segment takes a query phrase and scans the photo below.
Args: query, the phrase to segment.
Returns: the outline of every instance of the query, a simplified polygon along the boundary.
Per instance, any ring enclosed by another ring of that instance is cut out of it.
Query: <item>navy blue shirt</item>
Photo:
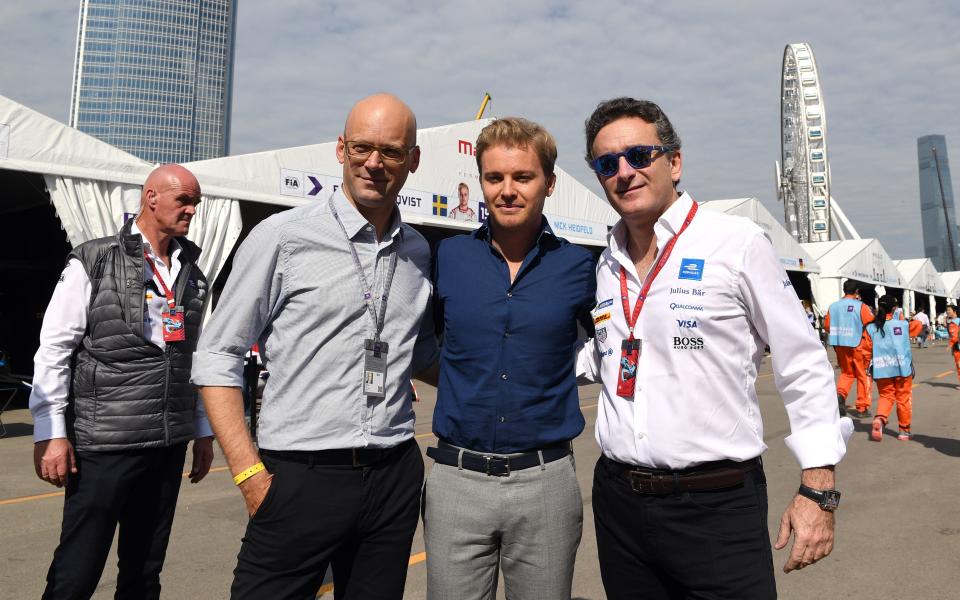
[[[574,367],[578,320],[592,337],[593,325],[589,312],[595,304],[595,259],[590,252],[555,236],[544,218],[536,244],[526,256],[512,285],[507,262],[489,241],[489,221],[473,233],[444,239],[436,250],[434,269],[436,322],[443,335],[438,393],[432,428],[439,439],[471,450],[500,453],[522,452],[573,439],[582,432],[585,423],[579,405]]]

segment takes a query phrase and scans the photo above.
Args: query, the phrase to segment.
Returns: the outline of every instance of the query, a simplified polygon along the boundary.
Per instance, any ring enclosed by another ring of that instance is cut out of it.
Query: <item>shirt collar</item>
[[[372,225],[359,212],[342,191],[339,187],[331,196],[338,216],[349,238],[353,239],[367,227]],[[403,228],[399,209],[394,208],[388,228],[390,238],[396,238],[399,234],[401,241],[403,238]]]
[[[656,236],[658,249],[662,249],[668,240],[679,231],[694,201],[687,192],[683,192],[678,198],[658,219],[654,225],[654,232]],[[608,247],[613,255],[627,256],[628,231],[624,221],[621,217],[608,234]]]
[[[541,245],[545,239],[558,239],[545,216],[541,216],[541,224],[535,245]],[[476,239],[484,240],[489,243],[492,242],[489,216],[480,226],[470,234]]]
[[[145,252],[154,257],[163,259],[165,257],[158,257],[155,250],[139,228],[136,221],[136,217],[132,218],[131,230],[131,234],[141,236],[143,247]],[[171,261],[178,260],[182,249],[175,236],[170,240],[170,257]]]

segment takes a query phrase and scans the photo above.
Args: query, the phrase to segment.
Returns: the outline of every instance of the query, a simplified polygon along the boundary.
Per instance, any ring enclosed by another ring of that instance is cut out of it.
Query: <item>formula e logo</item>
[[[674,349],[687,350],[701,350],[704,346],[704,339],[701,337],[683,337],[675,336],[673,339]]]
[[[902,335],[903,332],[901,327],[894,327],[893,330],[894,335]]]
[[[697,320],[686,320],[678,319],[676,321],[679,328],[685,328],[689,329],[698,328]]]
[[[681,262],[678,279],[694,280],[698,281],[702,280],[705,259],[700,259],[684,258]]]

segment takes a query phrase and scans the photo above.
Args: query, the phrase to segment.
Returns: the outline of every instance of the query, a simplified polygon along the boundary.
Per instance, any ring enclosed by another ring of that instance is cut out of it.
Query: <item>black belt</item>
[[[493,476],[509,476],[511,472],[530,468],[541,465],[541,453],[543,465],[566,457],[572,453],[572,448],[570,442],[563,442],[508,457],[463,450],[461,460],[461,449],[441,440],[436,447],[429,447],[426,452],[428,456],[440,464],[461,467],[465,469]]]
[[[711,462],[680,470],[656,469],[621,463],[602,455],[601,459],[610,471],[628,480],[634,492],[642,494],[660,495],[673,494],[686,491],[710,491],[738,486],[743,483],[748,473],[762,466],[760,457],[741,462],[726,460]]]
[[[272,458],[311,465],[365,467],[384,461],[394,453],[415,444],[415,440],[411,439],[391,448],[356,448],[307,451],[278,450],[260,449],[261,455]]]

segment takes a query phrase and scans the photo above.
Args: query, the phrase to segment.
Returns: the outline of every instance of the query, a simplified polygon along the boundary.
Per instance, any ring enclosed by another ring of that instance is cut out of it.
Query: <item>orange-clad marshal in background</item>
[[[895,401],[899,429],[898,440],[908,441],[911,437],[913,364],[910,338],[919,335],[923,327],[923,323],[915,319],[908,322],[902,318],[903,311],[897,308],[895,297],[885,294],[879,299],[876,319],[866,327],[865,349],[872,358],[872,374],[878,386],[879,394],[877,414],[872,423],[871,439],[878,442],[882,440],[882,433]]]
[[[871,386],[866,367],[869,359],[864,360],[863,343],[867,336],[864,330],[865,325],[873,321],[873,314],[869,307],[860,300],[859,282],[848,279],[843,284],[844,297],[830,305],[824,324],[828,332],[828,343],[834,347],[840,370],[837,387],[839,410],[841,415],[848,414],[859,418],[870,417],[869,409],[871,402]],[[852,410],[845,403],[855,379],[858,384],[856,399],[856,408]]]

